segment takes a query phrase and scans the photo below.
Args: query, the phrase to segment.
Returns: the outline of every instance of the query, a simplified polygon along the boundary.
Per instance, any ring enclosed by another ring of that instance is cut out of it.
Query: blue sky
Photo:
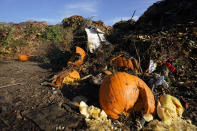
[[[143,14],[144,11],[151,5],[160,0],[0,0],[0,22],[13,22],[17,23],[26,21],[30,20],[45,21],[50,24],[54,24],[61,23],[62,19],[74,15],[80,15],[86,18],[94,17],[93,18],[93,20],[102,20],[107,25],[112,25],[116,22],[122,20],[126,20],[130,18],[131,18],[133,11],[136,10],[135,16],[134,19],[136,19]]]

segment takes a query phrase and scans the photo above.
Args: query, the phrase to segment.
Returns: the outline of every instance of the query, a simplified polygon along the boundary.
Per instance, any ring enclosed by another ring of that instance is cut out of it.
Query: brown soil
[[[8,60],[10,61],[1,60],[0,63],[0,129],[3,130],[42,130],[54,130],[58,127],[67,127],[64,129],[70,130],[73,128],[77,129],[78,128],[83,129],[81,128],[86,126],[84,126],[83,117],[74,110],[73,110],[66,104],[69,100],[65,98],[59,90],[52,89],[49,87],[39,85],[49,77],[51,73],[46,69],[41,68],[39,63],[30,61],[24,62],[19,61],[15,60]]]

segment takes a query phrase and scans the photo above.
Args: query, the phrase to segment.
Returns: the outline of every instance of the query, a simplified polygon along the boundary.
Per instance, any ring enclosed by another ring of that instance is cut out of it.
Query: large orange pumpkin
[[[99,100],[101,108],[108,114],[111,118],[118,119],[120,114],[125,113],[123,114],[127,114],[136,103],[138,99],[139,93],[141,97],[139,102],[141,107],[138,109],[144,109],[144,114],[152,114],[155,110],[155,102],[153,94],[150,89],[143,80],[142,80],[136,76],[123,72],[117,72],[117,73],[107,76],[103,81],[100,88],[99,93]]]

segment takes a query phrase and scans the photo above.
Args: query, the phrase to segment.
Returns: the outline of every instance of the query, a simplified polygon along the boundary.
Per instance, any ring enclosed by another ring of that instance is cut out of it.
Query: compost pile
[[[2,129],[13,129],[56,130],[159,130],[184,130],[188,129],[192,130],[196,130],[197,118],[197,52],[197,18],[196,14],[191,12],[196,12],[196,1],[176,0],[165,0],[154,4],[140,17],[138,21],[131,19],[127,21],[121,21],[115,24],[111,27],[106,26],[102,21],[96,21],[76,15],[63,20],[61,25],[50,26],[45,23],[32,22],[16,24],[9,24],[1,23],[0,28],[1,51],[2,59],[10,55],[16,58],[16,54],[23,53],[30,55],[30,61],[39,62],[41,67],[50,71],[49,75],[39,83],[48,92],[41,101],[34,105],[34,103],[13,107],[14,112],[4,112],[3,105],[0,111],[0,115],[2,123]],[[124,79],[129,79],[120,74],[120,79],[117,72],[124,72],[137,77],[131,77],[135,81],[136,91],[132,96],[137,98],[132,103],[134,107],[128,110],[120,111],[121,106],[116,107],[117,116],[112,114],[109,109],[114,110],[101,102],[103,98],[108,102],[109,96],[104,95],[108,87],[119,95],[110,94],[110,96],[122,101],[120,105],[125,101],[126,97],[120,97],[124,94],[118,85],[123,84],[127,85],[131,82]],[[88,44],[88,40],[85,28],[95,28],[104,32],[107,42],[101,42],[99,47],[91,53]],[[168,110],[172,111],[173,119],[164,113],[162,115],[162,110]],[[11,45],[11,43],[16,43],[21,40],[31,46],[19,45]],[[23,40],[24,35],[18,35],[23,33],[27,39]],[[10,34],[15,35],[12,40]],[[149,115],[144,115],[144,110]],[[102,88],[103,93],[99,94]],[[31,48],[35,50],[27,51]],[[141,82],[140,88],[137,86]],[[115,84],[110,79],[114,80]],[[154,101],[154,104],[149,101]],[[143,108],[142,104],[146,105]]]

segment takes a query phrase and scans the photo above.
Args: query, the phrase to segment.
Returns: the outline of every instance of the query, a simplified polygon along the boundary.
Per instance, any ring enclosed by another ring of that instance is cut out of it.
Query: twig
[[[133,18],[135,14],[136,10],[135,9],[132,15],[131,19],[133,19]]]
[[[138,59],[140,68],[139,66],[140,70],[140,72],[143,73],[141,66],[141,62],[140,57],[138,51],[136,47],[135,41],[134,40],[134,44],[136,52]]]
[[[85,80],[89,78],[90,77],[92,77],[92,74],[85,76],[79,80]]]
[[[13,86],[18,85],[23,85],[23,83],[17,83],[8,85],[2,86],[0,86],[0,90],[2,88]]]
[[[3,123],[9,127],[11,126],[9,124],[6,119],[5,121],[4,119],[0,117],[0,120],[4,122]]]
[[[153,84],[152,87],[152,92],[154,92],[155,86],[155,84]]]

